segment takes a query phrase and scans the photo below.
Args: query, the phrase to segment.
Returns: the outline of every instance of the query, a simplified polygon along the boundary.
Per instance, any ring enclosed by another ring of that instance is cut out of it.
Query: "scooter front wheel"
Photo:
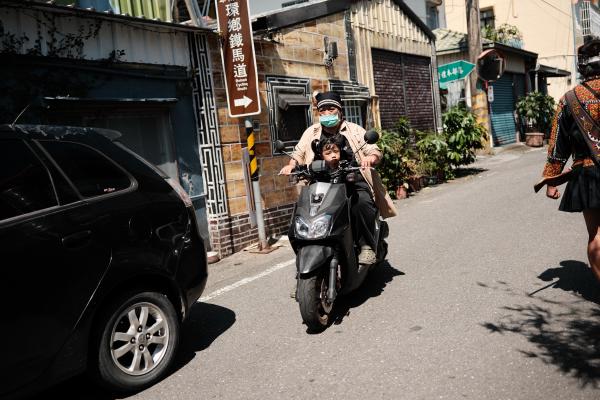
[[[311,331],[318,331],[324,329],[328,323],[333,304],[329,303],[326,296],[328,287],[327,280],[325,274],[321,273],[313,276],[298,279],[297,299],[299,304],[301,314],[303,321]]]

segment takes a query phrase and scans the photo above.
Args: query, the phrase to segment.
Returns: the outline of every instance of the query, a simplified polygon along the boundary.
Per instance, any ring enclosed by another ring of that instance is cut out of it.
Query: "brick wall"
[[[220,257],[225,257],[241,250],[257,242],[258,232],[257,227],[251,227],[249,215],[246,213],[209,220],[209,232],[211,236],[213,250],[218,252]],[[287,235],[294,204],[289,204],[263,210],[267,237],[276,237],[280,235]]]
[[[375,88],[375,92],[379,98],[379,110],[382,129],[391,129],[401,116],[407,116],[404,94],[405,93],[403,67],[400,58],[400,54],[388,51],[373,49],[373,69]]]
[[[283,76],[293,78],[309,78],[311,92],[329,90],[329,79],[348,80],[349,74],[344,13],[339,13],[275,32],[271,37],[255,38],[255,48],[261,103],[261,114],[250,117],[261,127],[255,134],[255,148],[259,166],[261,191],[267,235],[286,233],[292,208],[297,198],[297,190],[287,177],[278,175],[279,170],[290,161],[287,156],[272,156],[266,81],[266,76]],[[214,83],[225,175],[228,211],[227,216],[209,216],[211,242],[213,249],[223,256],[236,252],[258,241],[257,228],[250,228],[242,161],[242,152],[247,143],[243,119],[230,118],[227,111],[226,94],[218,42],[213,38],[210,44]],[[325,36],[330,41],[336,41],[338,46],[338,57],[329,69],[323,65]]]
[[[379,97],[379,106],[382,129],[391,129],[400,117],[407,117],[412,127],[421,130],[429,130],[434,128],[434,120],[435,116],[432,96],[430,64],[429,58],[404,54],[384,50],[372,49],[373,61],[375,92]]]

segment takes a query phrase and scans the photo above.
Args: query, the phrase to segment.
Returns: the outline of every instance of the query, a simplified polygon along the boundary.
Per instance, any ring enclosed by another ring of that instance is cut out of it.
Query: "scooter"
[[[364,281],[370,269],[383,262],[387,254],[387,244],[385,240],[389,230],[386,222],[381,219],[378,214],[374,221],[377,247],[375,265],[359,265],[358,258],[359,248],[354,244],[351,222],[350,206],[351,194],[347,187],[363,179],[359,168],[354,161],[340,161],[338,169],[330,170],[323,160],[317,160],[308,165],[297,166],[292,173],[298,180],[305,180],[308,184],[303,186],[292,215],[291,225],[288,234],[291,246],[296,254],[297,282],[296,297],[303,322],[312,331],[318,331],[326,328],[331,321],[331,315],[335,301],[339,295],[345,295],[357,289]],[[378,134],[372,130],[365,134],[365,142],[372,144],[378,140]],[[274,145],[281,153],[285,147],[282,142],[278,141]],[[316,140],[311,144],[316,155],[318,144]]]

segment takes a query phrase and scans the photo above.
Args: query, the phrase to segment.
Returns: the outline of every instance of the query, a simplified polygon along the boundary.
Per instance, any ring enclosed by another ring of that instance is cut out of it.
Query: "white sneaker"
[[[358,257],[358,260],[359,264],[363,264],[368,265],[374,264],[376,261],[376,256],[375,252],[371,249],[371,247],[367,245],[363,245],[361,248],[361,251]]]

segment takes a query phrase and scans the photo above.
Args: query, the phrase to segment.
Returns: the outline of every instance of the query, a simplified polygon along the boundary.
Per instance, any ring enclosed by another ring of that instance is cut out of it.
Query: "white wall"
[[[427,23],[426,8],[426,3],[432,3],[426,0],[404,0],[404,3],[410,7],[415,14],[425,23]],[[447,0],[443,0],[438,8],[438,12],[439,28],[446,28],[446,20],[444,2]]]

